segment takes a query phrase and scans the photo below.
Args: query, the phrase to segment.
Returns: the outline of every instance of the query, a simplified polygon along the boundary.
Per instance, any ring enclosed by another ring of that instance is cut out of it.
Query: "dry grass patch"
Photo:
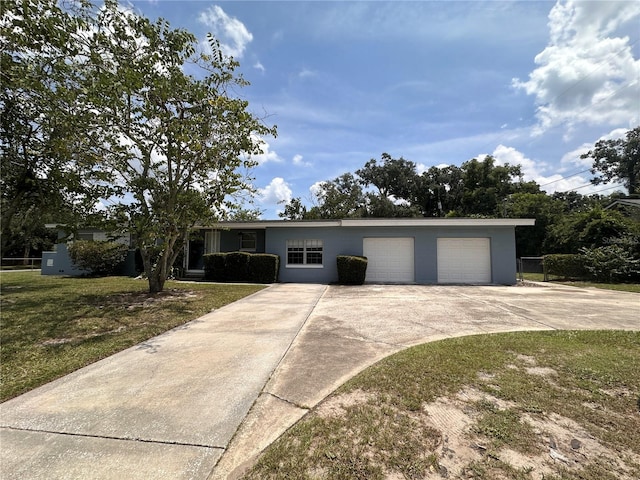
[[[528,332],[459,338],[418,346],[387,358],[355,377],[319,406],[267,450],[245,478],[353,479],[438,479],[443,478],[541,480],[629,480],[640,478],[640,332]]]

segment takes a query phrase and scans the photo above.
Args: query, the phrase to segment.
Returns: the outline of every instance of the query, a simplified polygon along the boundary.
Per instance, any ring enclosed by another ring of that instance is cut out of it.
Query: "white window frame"
[[[286,241],[286,268],[324,268],[324,247],[323,240],[315,239],[292,239]],[[303,263],[289,263],[289,248],[294,248],[301,249]],[[309,254],[316,254],[320,253],[322,259],[322,263],[308,263]]]
[[[257,232],[253,231],[241,231],[239,237],[239,251],[252,252],[256,252],[257,248]],[[248,236],[252,236],[254,240],[254,246],[251,248],[243,248],[243,238],[245,235]]]

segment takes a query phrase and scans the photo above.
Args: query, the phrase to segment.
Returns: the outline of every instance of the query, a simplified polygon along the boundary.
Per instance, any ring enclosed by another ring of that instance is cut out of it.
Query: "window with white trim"
[[[321,267],[323,263],[323,240],[287,240],[287,266],[312,266]]]
[[[256,232],[242,232],[239,234],[240,238],[240,245],[239,250],[244,251],[255,252],[257,247],[257,236]]]

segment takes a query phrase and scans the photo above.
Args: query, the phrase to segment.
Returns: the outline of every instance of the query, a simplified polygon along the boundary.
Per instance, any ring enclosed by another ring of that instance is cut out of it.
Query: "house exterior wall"
[[[74,266],[69,255],[66,243],[61,243],[56,245],[56,250],[53,252],[43,252],[41,271],[41,275],[56,275],[79,276],[90,273]]]
[[[338,278],[336,260],[337,255],[363,255],[363,238],[368,237],[378,238],[385,237],[414,237],[415,282],[419,284],[437,284],[437,238],[471,238],[490,237],[491,254],[492,284],[515,284],[516,278],[515,230],[513,226],[506,227],[347,227],[292,228],[281,227],[268,229],[265,248],[267,253],[273,253],[280,256],[280,282],[327,283],[336,282]],[[323,240],[323,267],[287,267],[287,240]]]
[[[265,235],[266,233],[264,229],[259,230],[253,229],[235,229],[233,230],[220,230],[220,252],[229,252],[238,251],[240,248],[240,242],[239,235],[243,232],[251,232],[256,233],[256,249],[255,253],[265,253]]]

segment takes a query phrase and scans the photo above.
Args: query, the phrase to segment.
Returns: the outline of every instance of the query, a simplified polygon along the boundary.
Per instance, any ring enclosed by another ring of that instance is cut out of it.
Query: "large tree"
[[[315,193],[317,204],[308,211],[305,218],[340,219],[345,218],[356,218],[364,216],[366,209],[366,200],[360,184],[357,178],[352,173],[346,173],[330,181],[326,181],[321,183]]]
[[[109,175],[108,182],[117,189],[109,201],[116,204],[109,209],[121,225],[132,233],[140,252],[151,292],[161,292],[171,267],[182,250],[191,229],[197,224],[214,223],[233,205],[235,195],[252,189],[248,170],[255,164],[250,155],[261,153],[261,136],[275,133],[275,127],[269,128],[250,112],[246,101],[230,94],[248,83],[235,71],[239,64],[232,58],[223,55],[215,38],[209,37],[210,53],[199,52],[199,42],[190,32],[172,28],[162,19],[154,23],[121,7],[114,1],[107,1],[98,14],[95,31],[89,32],[90,44],[87,60],[88,79],[87,90],[92,92],[92,100],[97,119],[93,134],[103,142],[101,168]]]
[[[93,112],[84,107],[85,91],[80,87],[85,73],[79,66],[77,55],[85,39],[79,32],[86,29],[89,21],[89,5],[84,2],[74,2],[72,11],[61,8],[56,0],[22,0],[13,2],[2,2],[0,25],[1,62],[0,73],[2,88],[0,93],[1,203],[2,219],[1,223],[2,255],[10,244],[22,243],[25,247],[35,242],[44,225],[44,219],[56,215],[55,221],[69,221],[91,209],[99,196],[104,194],[105,188],[97,181],[103,174],[95,168],[96,158],[87,144],[83,133],[93,117]]]
[[[608,183],[612,181],[618,181],[623,182],[630,195],[640,194],[640,126],[626,132],[625,138],[606,140],[601,140],[596,143],[594,148],[581,156],[582,159],[592,159],[593,163],[591,173],[599,175],[592,179],[592,184]]]
[[[517,165],[496,165],[493,156],[487,156],[481,161],[473,159],[462,164],[463,176],[462,180],[464,189],[459,208],[455,212],[463,215],[498,216],[504,216],[504,205],[510,195],[516,193],[539,193],[539,186],[534,182],[523,182],[522,177],[521,167]]]

